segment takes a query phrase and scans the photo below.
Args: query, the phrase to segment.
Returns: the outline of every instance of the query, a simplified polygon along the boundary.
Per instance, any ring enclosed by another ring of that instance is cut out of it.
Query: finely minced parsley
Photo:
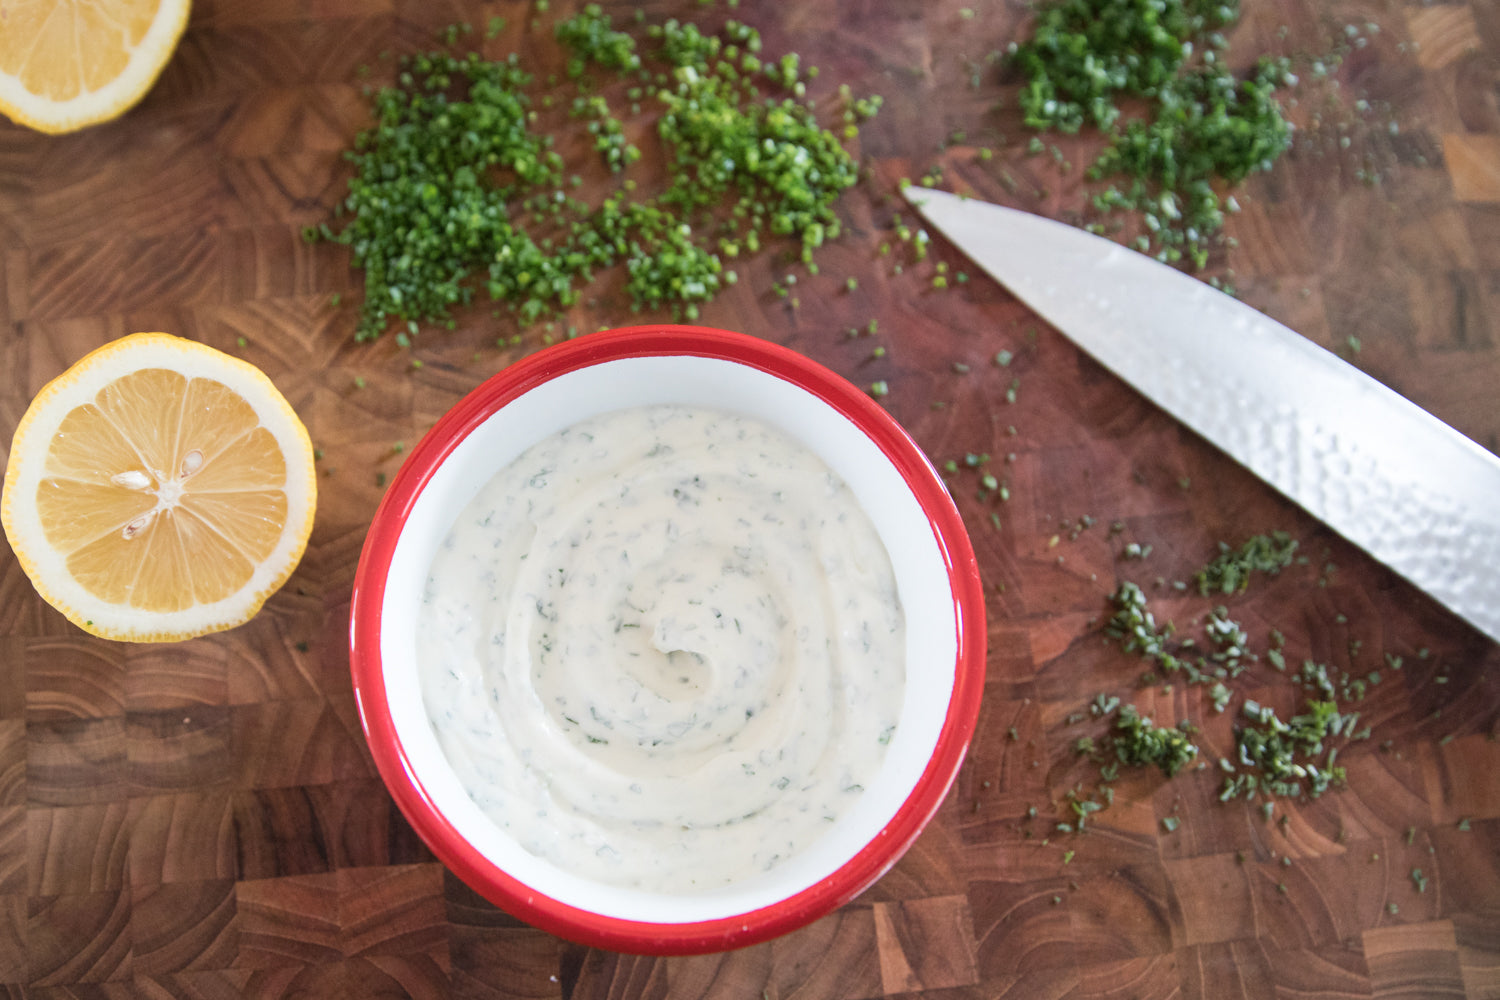
[[[1207,264],[1207,240],[1221,230],[1226,212],[1236,211],[1239,203],[1220,197],[1219,190],[1271,165],[1291,145],[1291,131],[1275,92],[1294,81],[1288,59],[1262,58],[1246,76],[1238,77],[1224,65],[1225,32],[1239,19],[1239,0],[1051,0],[1038,8],[1032,38],[1011,47],[1010,61],[1027,79],[1019,98],[1026,126],[1075,133],[1089,125],[1107,135],[1107,147],[1089,169],[1090,179],[1122,178],[1124,187],[1110,186],[1093,197],[1096,211],[1136,210],[1146,231],[1135,240],[1138,248],[1169,262],[1187,257],[1197,268]],[[1121,104],[1144,107],[1142,116],[1127,116]],[[1030,149],[1039,153],[1045,145],[1033,136]]]

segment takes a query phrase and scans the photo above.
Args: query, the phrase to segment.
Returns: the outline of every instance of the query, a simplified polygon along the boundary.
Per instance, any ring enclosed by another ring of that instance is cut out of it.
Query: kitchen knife
[[[1344,360],[1242,302],[1139,252],[1052,219],[932,189],[907,187],[906,196],[931,225],[1042,317],[1136,389],[1324,522],[1493,638],[1500,639],[1500,459]]]

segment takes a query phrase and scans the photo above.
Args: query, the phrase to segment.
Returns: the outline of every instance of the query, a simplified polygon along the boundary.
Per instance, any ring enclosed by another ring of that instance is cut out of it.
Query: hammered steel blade
[[[1330,352],[1240,301],[1149,257],[1074,227],[1035,215],[931,189],[907,187],[907,197],[934,227],[1047,321],[1135,388],[1324,522],[1493,638],[1500,639],[1500,458]]]

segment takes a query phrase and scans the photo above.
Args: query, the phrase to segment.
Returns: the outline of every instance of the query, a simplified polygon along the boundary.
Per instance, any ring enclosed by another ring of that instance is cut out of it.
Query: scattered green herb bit
[[[1006,367],[1010,365],[1014,357],[1013,352],[1003,349],[995,355],[995,360],[998,365],[1002,367]]]
[[[1332,677],[1328,667],[1311,660],[1304,660],[1299,678],[1304,687],[1317,690],[1327,699],[1332,700],[1335,696],[1335,690]]]
[[[1470,820],[1466,817],[1460,819],[1456,825],[1456,829],[1463,832],[1468,832],[1471,828]]]
[[[1242,592],[1247,588],[1252,572],[1259,571],[1274,575],[1293,563],[1298,543],[1285,532],[1278,531],[1268,535],[1258,535],[1249,539],[1237,550],[1232,549],[1225,543],[1220,543],[1218,556],[1193,576],[1200,594],[1206,596],[1212,593],[1232,594]]]
[[[1187,763],[1196,757],[1198,749],[1180,729],[1172,727],[1157,727],[1133,706],[1128,704],[1120,707],[1116,725],[1114,747],[1120,762],[1133,765],[1156,765],[1168,776],[1173,776]]]
[[[559,23],[554,30],[555,37],[574,52],[574,58],[569,60],[567,72],[572,79],[581,76],[586,67],[586,61],[592,61],[605,68],[621,71],[639,70],[641,63],[640,57],[636,54],[634,39],[626,33],[612,30],[610,20],[597,4],[588,4],[578,16]]]
[[[1399,912],[1399,906],[1394,902],[1390,902],[1386,904],[1386,909],[1389,914],[1394,915]]]
[[[869,387],[869,394],[877,398],[888,395],[889,388],[887,380],[879,380],[872,383]]]
[[[1404,841],[1408,846],[1413,843],[1417,832],[1415,826],[1409,826],[1406,830],[1404,836]]]
[[[1345,768],[1330,763],[1320,766],[1312,759],[1323,752],[1325,741],[1347,726],[1349,717],[1340,715],[1333,701],[1308,701],[1305,712],[1285,722],[1278,718],[1273,709],[1247,699],[1241,714],[1251,722],[1241,728],[1236,737],[1240,766],[1252,770],[1226,780],[1224,799],[1243,792],[1258,791],[1269,796],[1296,797],[1305,793],[1310,797],[1318,797],[1330,787],[1345,781]]]
[[[1179,828],[1180,820],[1174,816],[1168,816],[1161,819],[1161,824],[1164,830],[1169,833],[1175,832]]]
[[[1210,691],[1210,697],[1215,711],[1221,713],[1226,710],[1232,698],[1232,691],[1220,682],[1215,682]]]
[[[1077,831],[1082,832],[1085,828],[1088,816],[1104,809],[1101,804],[1091,799],[1074,799],[1071,803],[1071,807],[1076,817]]]
[[[1419,893],[1425,893],[1428,881],[1420,868],[1413,867],[1410,874],[1411,879]]]
[[[1158,628],[1153,615],[1147,607],[1147,600],[1140,586],[1125,580],[1110,597],[1117,610],[1105,624],[1106,634],[1119,640],[1122,648],[1127,652],[1137,653],[1157,663],[1164,671],[1171,673],[1182,669],[1186,662],[1168,649],[1167,644],[1176,630],[1170,623]]]
[[[1212,661],[1233,674],[1239,671],[1241,658],[1248,654],[1248,635],[1238,624],[1228,617],[1227,609],[1221,606],[1211,611],[1204,625],[1205,632],[1217,648],[1211,657]]]
[[[1072,850],[1066,850],[1062,857],[1062,863],[1065,865],[1070,864],[1076,853]]]

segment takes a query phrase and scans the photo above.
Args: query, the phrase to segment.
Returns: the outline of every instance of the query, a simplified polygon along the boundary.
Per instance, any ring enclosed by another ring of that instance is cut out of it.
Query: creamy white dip
[[[417,626],[424,701],[441,747],[474,801],[527,850],[577,874],[625,886],[673,892],[723,886],[773,867],[828,830],[879,770],[903,703],[905,628],[889,558],[873,526],[851,491],[818,457],[783,433],[757,420],[709,410],[658,406],[617,411],[587,420],[539,442],[491,479],[459,517],[434,558]]]

